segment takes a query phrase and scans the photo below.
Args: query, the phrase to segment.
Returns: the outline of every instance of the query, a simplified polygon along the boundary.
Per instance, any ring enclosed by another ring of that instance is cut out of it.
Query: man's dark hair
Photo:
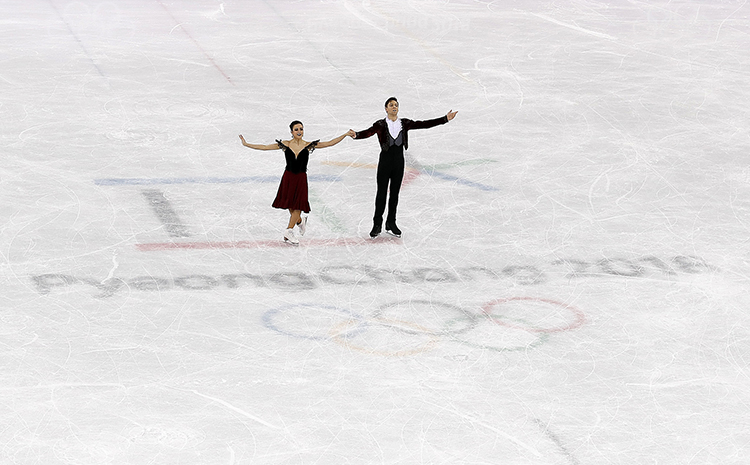
[[[394,102],[398,103],[398,99],[397,101],[396,97],[391,97],[387,99],[384,106],[385,106],[386,109],[391,101],[396,101]]]

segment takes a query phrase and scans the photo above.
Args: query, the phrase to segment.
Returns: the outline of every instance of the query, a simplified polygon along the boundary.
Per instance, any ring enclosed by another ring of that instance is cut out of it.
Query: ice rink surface
[[[750,463],[750,166],[750,6],[746,1],[342,1],[4,0],[0,6],[0,247],[0,464],[262,464],[738,465]],[[326,140],[384,117],[383,102],[397,95],[403,117],[426,120],[459,110],[448,125],[412,132],[398,219],[404,237],[371,239],[378,139],[352,140],[313,153],[308,170],[312,210],[307,233],[297,248],[281,241],[289,213],[270,208],[285,164],[281,153],[248,150],[237,137],[264,144],[289,136],[288,122],[303,120],[308,140]]]

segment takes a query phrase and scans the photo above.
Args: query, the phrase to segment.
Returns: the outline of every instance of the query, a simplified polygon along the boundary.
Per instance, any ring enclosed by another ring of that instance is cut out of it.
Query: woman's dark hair
[[[385,106],[386,109],[391,101],[396,101],[394,102],[398,103],[398,99],[397,101],[396,97],[391,97],[387,99],[384,106]]]
[[[289,124],[290,130],[293,130],[294,126],[298,124],[303,126],[304,127],[303,123],[300,121],[296,120]]]

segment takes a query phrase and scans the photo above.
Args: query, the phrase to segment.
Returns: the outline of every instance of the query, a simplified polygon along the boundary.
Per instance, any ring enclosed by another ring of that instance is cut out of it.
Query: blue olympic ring
[[[296,304],[292,305],[279,307],[266,311],[262,317],[263,322],[266,327],[277,332],[296,338],[322,341],[331,339],[331,335],[321,336],[317,336],[313,334],[307,334],[300,332],[295,332],[281,328],[275,323],[274,319],[286,310],[297,308],[322,309],[331,310],[351,319],[358,321],[357,327],[346,333],[345,337],[347,337],[358,334],[364,331],[369,324],[365,317],[345,309],[333,306],[324,305],[302,304]]]

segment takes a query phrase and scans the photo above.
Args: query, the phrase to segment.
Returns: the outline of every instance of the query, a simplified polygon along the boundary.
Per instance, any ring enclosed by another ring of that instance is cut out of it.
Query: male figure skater
[[[422,129],[444,124],[453,119],[457,113],[451,110],[445,116],[434,119],[421,121],[398,117],[399,103],[395,97],[390,97],[385,103],[386,118],[376,121],[370,128],[355,133],[354,139],[365,139],[377,133],[381,149],[377,169],[377,189],[373,227],[370,233],[370,237],[375,238],[381,233],[383,217],[385,211],[389,182],[390,184],[390,195],[388,201],[388,213],[385,226],[387,232],[397,237],[401,237],[401,232],[396,223],[396,214],[400,189],[404,172],[404,150],[408,149],[408,131],[412,129]]]

